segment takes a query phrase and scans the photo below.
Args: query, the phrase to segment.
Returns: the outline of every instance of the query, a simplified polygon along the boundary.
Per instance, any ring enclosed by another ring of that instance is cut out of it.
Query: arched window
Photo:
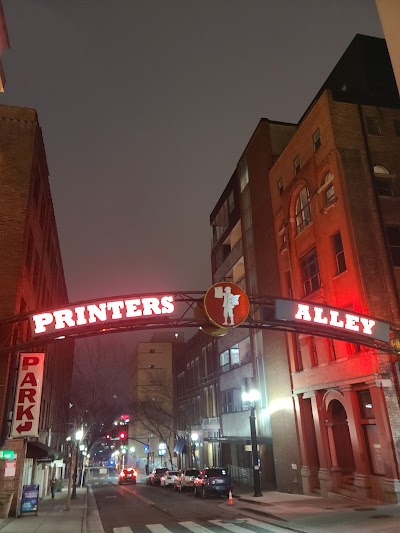
[[[389,171],[384,167],[380,165],[375,165],[373,168],[373,172],[376,174],[389,174]]]
[[[310,197],[309,191],[307,187],[303,187],[300,191],[298,198],[297,198],[295,214],[296,218],[296,226],[298,234],[307,226],[311,223]]]

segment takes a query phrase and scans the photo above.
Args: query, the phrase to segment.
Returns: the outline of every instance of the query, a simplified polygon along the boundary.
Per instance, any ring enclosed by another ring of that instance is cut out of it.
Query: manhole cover
[[[363,508],[354,508],[355,511],[374,511],[377,509],[375,508],[369,507],[365,507]]]
[[[381,515],[376,515],[370,516],[367,518],[377,519],[381,519],[392,518],[393,516],[394,515],[389,515],[379,514]]]

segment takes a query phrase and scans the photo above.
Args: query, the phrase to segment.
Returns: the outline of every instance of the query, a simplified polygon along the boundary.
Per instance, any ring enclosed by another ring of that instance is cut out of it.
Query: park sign
[[[14,412],[11,433],[11,438],[30,437],[39,437],[38,431],[40,411],[44,362],[45,353],[20,353],[19,369],[17,383]]]
[[[132,297],[119,300],[104,300],[94,303],[90,303],[73,306],[30,315],[29,318],[33,335],[37,337],[43,335],[58,332],[62,333],[92,325],[96,325],[109,324],[114,322],[126,320],[162,316],[173,313],[175,309],[173,296],[167,296],[147,297]]]
[[[351,310],[333,308],[315,303],[306,302],[291,300],[276,299],[275,306],[275,319],[280,320],[313,325],[321,328],[321,333],[325,330],[327,334],[329,329],[333,329],[355,333],[362,336],[385,342],[389,342],[390,325],[388,323],[363,315],[358,314]]]

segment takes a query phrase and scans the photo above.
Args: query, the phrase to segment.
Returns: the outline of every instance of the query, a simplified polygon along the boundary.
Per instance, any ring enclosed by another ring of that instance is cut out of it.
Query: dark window
[[[286,284],[289,298],[293,298],[293,293],[291,280],[290,271],[286,271],[285,274]]]
[[[386,231],[388,242],[390,249],[392,260],[393,265],[400,268],[400,226],[386,226]]]
[[[318,357],[315,339],[314,337],[310,337],[309,339],[309,343],[310,355],[311,366],[318,366]]]
[[[303,285],[305,296],[319,289],[320,287],[320,277],[318,261],[317,254],[315,248],[301,259],[301,266]]]
[[[303,370],[303,366],[301,348],[300,342],[298,334],[293,334],[294,346],[295,366],[296,366],[295,371],[299,371]]]
[[[234,191],[231,191],[228,198],[228,210],[230,214],[234,209],[235,205],[234,195]]]
[[[337,274],[341,273],[346,271],[346,263],[345,258],[342,241],[340,232],[337,232],[332,238],[335,256],[336,264],[336,270]]]
[[[381,130],[380,124],[378,119],[371,117],[366,117],[366,122],[368,134],[373,135],[378,135],[378,136],[382,135]]]
[[[392,178],[388,178],[378,177],[376,175],[375,179],[375,183],[377,192],[379,196],[393,196],[392,183]]]
[[[336,355],[334,343],[333,339],[329,338],[326,339],[327,343],[329,360],[332,361],[336,359]]]
[[[300,192],[296,204],[296,221],[297,233],[299,233],[307,226],[311,223],[310,197],[309,192],[307,187],[304,187]]]
[[[400,121],[399,119],[395,119],[394,122],[395,132],[397,137],[400,137]]]
[[[321,144],[320,130],[319,129],[314,133],[313,137],[314,151],[316,151],[320,148]]]
[[[300,172],[301,168],[300,156],[297,156],[294,161],[294,163],[295,175],[296,175]]]
[[[222,391],[222,402],[223,412],[225,413],[229,413],[234,412],[233,391],[233,390]]]
[[[358,398],[359,402],[361,417],[363,419],[368,419],[375,418],[374,410],[373,408],[371,395],[369,389],[357,391]]]
[[[280,178],[278,182],[278,192],[280,196],[282,196],[284,189],[283,182],[283,178]]]

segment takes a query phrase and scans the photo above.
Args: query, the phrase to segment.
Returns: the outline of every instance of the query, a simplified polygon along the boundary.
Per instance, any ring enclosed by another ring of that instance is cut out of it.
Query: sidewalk
[[[290,531],[305,533],[358,533],[375,532],[396,533],[400,531],[400,505],[388,505],[372,501],[362,503],[352,499],[340,497],[325,498],[318,496],[310,496],[280,493],[275,491],[265,491],[261,497],[253,497],[254,491],[249,487],[234,487],[234,510],[253,514],[255,518],[260,517],[274,525]]]
[[[40,501],[38,507],[38,516],[32,515],[24,515],[18,518],[0,519],[0,529],[1,533],[69,533],[79,533],[86,532],[87,489],[85,488],[77,488],[77,499],[71,500],[71,511],[65,511],[65,508],[67,496],[67,492],[56,492],[54,499],[47,497]]]

